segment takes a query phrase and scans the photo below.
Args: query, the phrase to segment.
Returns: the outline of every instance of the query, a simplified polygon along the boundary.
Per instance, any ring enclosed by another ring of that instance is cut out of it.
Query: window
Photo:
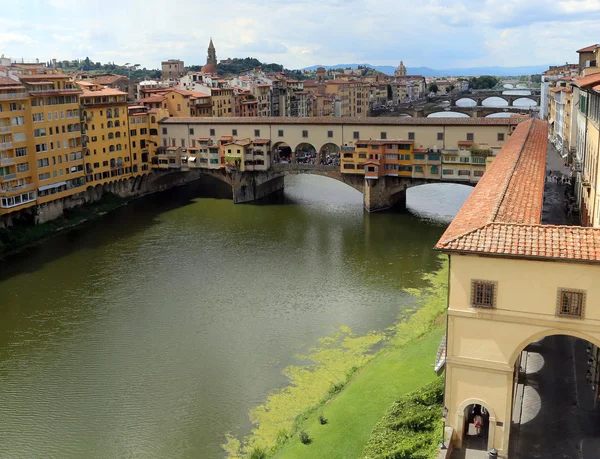
[[[327,132],[327,137],[329,138],[333,138],[333,131],[329,130]]]
[[[470,161],[470,157],[460,156],[459,158],[459,162],[464,163],[469,163]]]
[[[15,151],[15,155],[16,157],[20,157],[27,156],[27,149],[26,147],[22,147],[20,148],[16,148]]]
[[[113,122],[112,121],[108,121],[107,124],[107,128],[113,128],[114,126]]]
[[[355,169],[355,165],[353,164],[344,164],[344,169]]]
[[[44,158],[42,159],[38,159],[37,162],[37,166],[38,168],[47,167],[49,166],[49,160],[48,158]]]
[[[45,152],[48,151],[48,147],[47,143],[42,143],[44,144],[36,144],[36,151],[37,153],[41,152]]]
[[[20,173],[29,171],[29,165],[28,163],[24,163],[22,164],[18,164],[17,167],[17,172],[19,172]]]
[[[586,297],[584,290],[576,290],[559,288],[558,290],[556,314],[559,316],[575,318],[584,318],[585,302]]]
[[[215,129],[210,129],[209,134],[211,136],[215,136]]]
[[[452,169],[443,169],[442,171],[443,175],[454,175],[454,170]]]
[[[474,134],[472,133],[467,133],[467,141],[474,141]]]
[[[50,177],[50,172],[46,172],[46,173],[39,174],[38,177],[40,181],[49,179]]]
[[[257,138],[261,137],[260,136],[260,131],[259,129],[255,129],[254,132],[254,136]]]
[[[415,133],[413,132],[409,132],[408,135],[408,140],[415,140]]]
[[[443,141],[444,139],[444,133],[442,132],[438,133],[437,134],[437,140],[439,141]]]
[[[193,128],[189,128],[189,135],[194,135],[194,130]]]
[[[470,171],[468,170],[459,170],[458,173],[459,176],[470,176]]]
[[[423,167],[421,166],[415,166],[415,172],[419,173],[423,173]]]
[[[505,136],[504,133],[498,133],[497,136],[497,140],[499,141],[503,141],[505,140]]]
[[[34,130],[34,137],[41,137],[46,136],[46,128],[39,128]]]
[[[163,127],[162,129],[162,133],[163,135],[167,135],[167,128]]]
[[[278,130],[278,137],[283,137],[284,135],[284,131],[282,130]]]
[[[12,137],[13,137],[13,142],[24,142],[27,140],[26,135],[24,132],[16,132],[18,133],[14,133]]]
[[[354,131],[353,134],[353,139],[359,139],[360,137],[359,131]]]
[[[486,308],[491,309],[496,307],[497,282],[493,281],[475,280],[471,280],[471,307],[476,308]]]
[[[380,135],[380,139],[384,139],[383,140],[387,139],[387,132],[381,132]]]
[[[237,129],[232,129],[232,134],[233,136],[237,136],[238,134],[238,133]]]
[[[437,165],[433,165],[435,166],[431,166],[430,170],[431,174],[439,174],[439,169]]]
[[[135,130],[130,130],[130,136],[137,136],[137,130],[133,129]]]
[[[433,161],[439,161],[440,159],[440,155],[438,154],[428,154],[428,160]]]
[[[24,125],[24,117],[22,116],[18,116],[16,117],[12,117],[12,121],[11,119],[12,126],[19,126]]]
[[[473,176],[476,177],[482,177],[484,173],[484,171],[480,170],[477,170],[473,171]]]

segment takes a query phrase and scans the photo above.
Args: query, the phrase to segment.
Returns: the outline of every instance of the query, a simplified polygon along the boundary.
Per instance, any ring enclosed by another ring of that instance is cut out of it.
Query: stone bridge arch
[[[335,156],[339,157],[341,150],[340,146],[332,142],[328,142],[323,144],[319,150],[318,160],[318,164],[321,164],[321,162],[326,160],[328,155],[331,156]]]
[[[311,143],[307,141],[303,141],[298,143],[292,151],[294,159],[300,159],[307,155],[316,156],[318,152],[315,146]]]

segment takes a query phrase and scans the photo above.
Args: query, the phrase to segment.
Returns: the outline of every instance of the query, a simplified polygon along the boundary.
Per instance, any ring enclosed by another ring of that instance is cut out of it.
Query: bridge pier
[[[247,203],[259,200],[267,196],[280,191],[284,190],[284,176],[274,176],[268,172],[244,172],[236,171],[231,174],[231,182],[233,198],[235,204],[243,203]]]
[[[383,177],[376,180],[365,179],[364,192],[363,191],[364,203],[364,208],[369,212],[374,212],[387,210],[393,208],[402,209],[406,209],[406,190],[408,186],[405,179],[393,177]]]

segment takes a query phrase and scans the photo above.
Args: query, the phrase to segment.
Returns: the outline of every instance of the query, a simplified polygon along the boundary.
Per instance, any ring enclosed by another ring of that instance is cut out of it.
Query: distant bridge
[[[540,100],[540,96],[539,91],[537,94],[523,95],[506,95],[499,91],[486,91],[484,92],[480,92],[462,95],[452,96],[449,100],[452,107],[456,106],[456,102],[460,100],[470,100],[475,102],[477,106],[484,106],[483,102],[491,98],[499,98],[504,100],[508,103],[508,107],[513,107],[515,101],[522,99],[530,99],[536,102],[536,106],[539,106]],[[504,108],[502,107],[485,107],[488,108]]]

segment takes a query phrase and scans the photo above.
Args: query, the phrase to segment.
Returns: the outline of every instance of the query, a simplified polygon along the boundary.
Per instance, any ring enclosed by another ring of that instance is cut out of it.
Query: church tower
[[[206,65],[202,69],[202,73],[217,73],[217,62],[216,51],[211,37],[209,45]]]
[[[403,61],[400,61],[400,63],[394,73],[396,77],[402,77],[406,76],[407,72],[406,68],[403,63]]]

